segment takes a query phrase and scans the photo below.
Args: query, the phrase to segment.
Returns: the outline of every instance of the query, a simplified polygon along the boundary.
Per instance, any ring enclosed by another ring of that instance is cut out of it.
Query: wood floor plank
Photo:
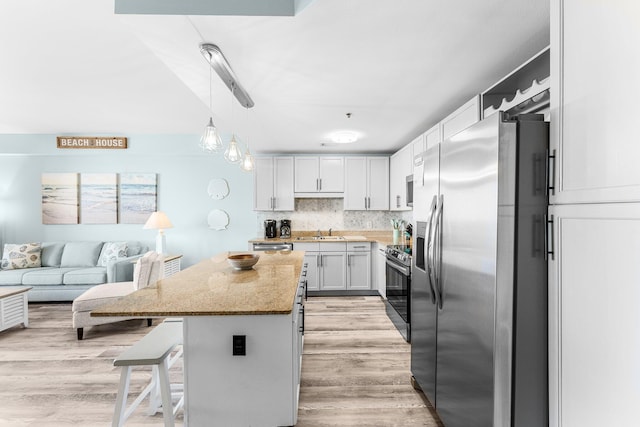
[[[309,297],[305,310],[305,340],[301,383],[298,427],[351,426],[367,427],[418,426],[437,427],[441,425],[421,394],[412,388],[410,382],[410,345],[405,342],[386,316],[383,302],[379,297]],[[112,365],[113,358],[150,331],[145,320],[133,320],[89,328],[85,332],[86,340],[76,341],[76,331],[71,328],[71,304],[33,303],[29,305],[30,326],[26,329],[16,327],[0,333],[0,426],[23,427],[108,426],[111,422],[118,385],[120,370]],[[161,413],[148,417],[144,403],[138,408],[127,422],[127,426],[163,426]],[[140,391],[149,379],[150,368],[137,368],[132,372],[131,392]],[[171,370],[171,379],[179,379],[181,365],[179,361]],[[180,412],[176,425],[183,426],[183,416]]]

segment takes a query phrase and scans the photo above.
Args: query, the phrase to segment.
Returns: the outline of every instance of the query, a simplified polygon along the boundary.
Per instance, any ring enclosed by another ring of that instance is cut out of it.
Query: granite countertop
[[[316,242],[320,243],[341,242],[368,241],[390,246],[393,242],[392,230],[351,230],[337,231],[333,230],[331,236],[341,236],[345,239],[335,240],[297,240],[298,237],[307,237],[316,235],[318,231],[293,231],[291,238],[279,238],[281,237],[272,238],[256,237],[250,240],[249,243],[261,243],[265,242],[276,243],[295,243]],[[321,230],[322,236],[328,236],[328,230]]]
[[[204,260],[148,287],[134,292],[112,303],[92,311],[91,316],[100,317],[122,316],[133,317],[142,317],[234,315],[253,315],[286,314],[291,313],[302,267],[304,251],[257,252],[260,258],[251,270],[235,271],[226,260],[228,254],[238,252],[225,252]]]

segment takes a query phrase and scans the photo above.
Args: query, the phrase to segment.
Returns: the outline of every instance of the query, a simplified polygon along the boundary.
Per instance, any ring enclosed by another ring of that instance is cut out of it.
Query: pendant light
[[[240,167],[242,171],[251,172],[254,168],[254,159],[250,152],[249,145],[249,130],[248,123],[249,107],[246,108],[247,124],[246,135],[245,140],[246,138],[246,150],[241,162]]]
[[[200,141],[200,146],[204,151],[211,152],[218,152],[222,150],[223,146],[221,138],[217,128],[214,124],[212,118],[212,78],[211,67],[209,67],[209,100],[210,118],[208,123],[206,126],[203,134]]]
[[[237,143],[235,133],[232,132],[232,136],[228,146],[224,153],[224,157],[227,162],[234,164],[240,163],[242,159],[242,153]],[[233,117],[234,119],[233,110],[233,104],[235,84],[232,84],[231,95],[231,123],[233,127]]]

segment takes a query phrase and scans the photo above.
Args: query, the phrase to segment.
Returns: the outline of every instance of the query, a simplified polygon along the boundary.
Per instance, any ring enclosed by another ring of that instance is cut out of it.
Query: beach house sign
[[[57,136],[57,148],[68,149],[127,149],[127,137],[96,137],[74,136]]]

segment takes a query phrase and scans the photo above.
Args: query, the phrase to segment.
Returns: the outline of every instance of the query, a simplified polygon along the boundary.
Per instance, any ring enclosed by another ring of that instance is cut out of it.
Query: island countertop
[[[166,317],[237,315],[254,315],[287,314],[291,313],[298,286],[299,277],[302,270],[304,251],[277,251],[258,252],[260,259],[251,270],[234,270],[226,260],[228,254],[246,252],[224,252],[196,264],[148,287],[134,292],[114,302],[92,311],[91,316],[102,317],[120,316],[135,317]]]

